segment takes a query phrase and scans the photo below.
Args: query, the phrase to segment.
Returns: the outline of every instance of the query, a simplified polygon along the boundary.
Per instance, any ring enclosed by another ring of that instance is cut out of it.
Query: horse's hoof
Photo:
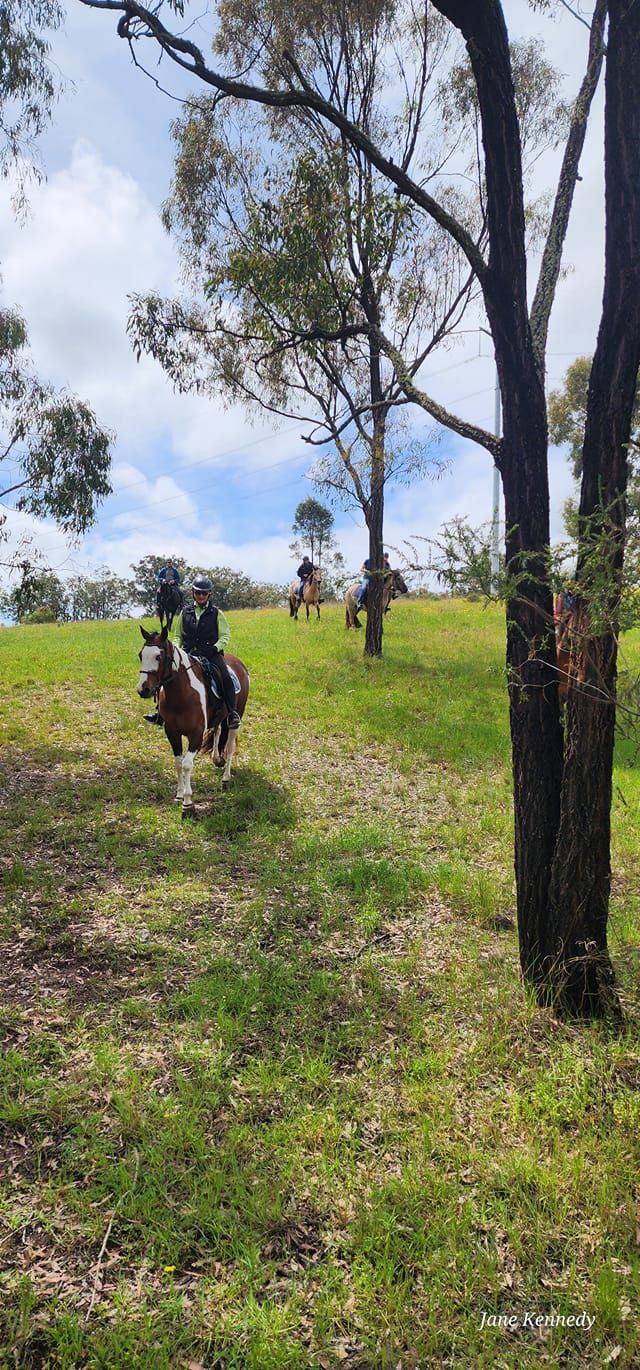
[[[231,786],[231,780],[224,780],[223,778],[222,783],[222,789],[224,790],[228,790]]]
[[[177,804],[183,804],[183,797],[180,795],[175,796],[173,803]]]
[[[183,806],[181,817],[182,817],[182,821],[189,820],[195,820],[196,814],[195,806],[192,804],[188,806]]]

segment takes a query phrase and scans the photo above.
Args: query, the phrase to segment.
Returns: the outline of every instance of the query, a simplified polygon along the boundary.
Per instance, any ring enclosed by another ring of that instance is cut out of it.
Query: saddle
[[[220,701],[222,700],[214,669],[208,659],[197,654],[191,653],[191,659],[199,664],[203,671],[207,688],[215,700]],[[227,664],[227,669],[232,680],[236,696],[240,693],[241,688],[241,684],[236,672],[232,667]]]

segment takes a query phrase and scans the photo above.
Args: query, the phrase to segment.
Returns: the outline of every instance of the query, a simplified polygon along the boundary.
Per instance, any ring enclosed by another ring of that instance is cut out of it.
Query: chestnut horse
[[[144,645],[139,654],[141,669],[136,692],[145,700],[158,694],[158,707],[174,756],[177,779],[176,802],[182,802],[184,817],[194,815],[191,781],[193,766],[197,755],[211,752],[215,766],[224,767],[221,786],[228,788],[231,777],[231,766],[236,746],[237,728],[228,730],[226,705],[219,699],[212,700],[202,665],[169,639],[166,625],[160,633],[148,632],[141,626]],[[243,663],[234,656],[225,653],[225,663],[237,677],[236,704],[239,715],[243,715],[249,692],[249,674]],[[182,757],[182,737],[187,739],[187,753]]]
[[[390,605],[391,599],[396,598],[398,594],[408,594],[408,587],[399,570],[391,570],[385,574],[383,590],[383,612],[386,613]],[[360,582],[356,582],[346,590],[344,597],[345,601],[345,628],[358,628],[362,626],[357,617],[363,606],[359,606],[356,597]]]
[[[316,607],[318,620],[320,616],[320,600],[321,572],[315,569],[310,577],[305,582],[303,594],[301,599],[298,592],[299,588],[299,580],[297,579],[291,582],[289,588],[289,602],[290,616],[297,620],[299,608],[303,602],[306,609],[306,617],[308,622],[310,607]]]

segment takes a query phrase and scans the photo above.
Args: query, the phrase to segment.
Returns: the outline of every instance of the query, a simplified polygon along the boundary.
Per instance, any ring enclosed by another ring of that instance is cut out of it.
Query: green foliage
[[[323,553],[331,550],[333,546],[332,530],[334,523],[334,517],[330,510],[310,496],[296,507],[292,531],[296,540],[290,549],[297,555],[301,555],[309,548],[311,560],[315,565],[322,565]]]
[[[20,578],[16,586],[9,592],[2,595],[1,609],[7,616],[17,622],[32,621],[50,622],[64,619],[66,615],[66,598],[64,586],[55,573],[41,569],[28,560],[24,560],[20,567]],[[33,618],[34,614],[45,614],[45,618]]]
[[[91,408],[74,397],[54,394],[38,386],[37,398],[31,388],[28,412],[24,399],[11,427],[11,449],[13,460],[20,463],[22,477],[17,487],[22,490],[16,501],[16,507],[39,517],[51,516],[65,532],[79,537],[94,522],[97,505],[112,491],[109,479],[111,434],[101,429]]]
[[[56,613],[50,608],[44,606],[36,609],[25,617],[22,621],[26,624],[34,624],[53,623],[57,621]]]
[[[38,565],[25,559],[19,568],[20,578],[17,584],[0,598],[1,610],[15,622],[24,623],[117,619],[124,616],[132,600],[132,586],[130,581],[115,575],[106,568],[102,568],[95,577],[77,575],[63,582],[53,572],[39,569]]]
[[[491,562],[491,549],[492,535],[491,524],[474,528],[465,517],[457,516],[445,524],[439,534],[430,541],[430,554],[428,566],[419,569],[435,573],[438,581],[454,597],[504,597],[504,563],[499,567],[498,585],[492,585]]]
[[[255,608],[282,604],[285,592],[282,587],[254,581],[242,572],[226,567],[192,567],[175,555],[172,560],[181,577],[181,587],[188,598],[193,580],[198,576],[205,575],[211,579],[213,586],[213,600],[221,609]],[[134,577],[131,593],[131,601],[139,605],[149,614],[155,614],[159,571],[166,563],[167,558],[151,554],[131,566]]]
[[[567,137],[570,111],[566,103],[559,98],[560,74],[546,59],[543,42],[536,38],[510,44],[511,62],[517,110],[525,164],[528,152],[537,158],[544,149],[556,147]],[[473,127],[479,126],[479,108],[476,86],[469,60],[454,67],[440,91],[447,126],[454,126],[457,120]]]
[[[569,444],[569,457],[574,478],[580,480],[582,472],[582,452],[587,406],[591,361],[590,357],[578,357],[567,370],[561,390],[551,392],[548,403],[549,433],[550,441],[555,444]],[[632,538],[640,538],[640,386],[638,387],[633,413],[631,437],[628,451],[629,473],[627,492],[627,517],[629,533]],[[575,537],[577,513],[575,502],[569,501],[565,509],[565,521],[570,535]]]
[[[49,59],[51,33],[62,24],[63,8],[56,0],[3,0],[0,10],[0,174],[6,176],[12,168],[24,173],[34,154],[34,143],[48,123],[60,86],[60,75]]]

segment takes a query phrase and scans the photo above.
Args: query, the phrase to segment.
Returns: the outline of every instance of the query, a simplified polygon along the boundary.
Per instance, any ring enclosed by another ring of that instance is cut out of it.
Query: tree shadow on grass
[[[186,949],[201,917],[206,919],[228,877],[229,849],[241,835],[245,838],[247,878],[251,879],[251,836],[292,826],[294,808],[288,795],[256,771],[236,772],[231,790],[222,792],[219,773],[205,757],[197,788],[213,796],[200,806],[201,822],[194,828],[181,822],[181,807],[173,802],[173,778],[165,757],[133,764],[123,757],[107,762],[79,757],[74,749],[44,747],[24,753],[17,747],[6,748],[0,769],[5,813],[12,813],[0,836],[0,890],[5,938],[0,980],[3,1003],[26,1009],[46,994],[83,1004],[114,1000],[131,993],[152,993],[159,979],[175,989],[191,979]],[[169,919],[158,936],[145,927],[147,917],[154,926],[155,897],[165,882],[167,906],[176,905],[175,928]],[[184,880],[190,887],[189,895],[178,901],[175,893]]]

